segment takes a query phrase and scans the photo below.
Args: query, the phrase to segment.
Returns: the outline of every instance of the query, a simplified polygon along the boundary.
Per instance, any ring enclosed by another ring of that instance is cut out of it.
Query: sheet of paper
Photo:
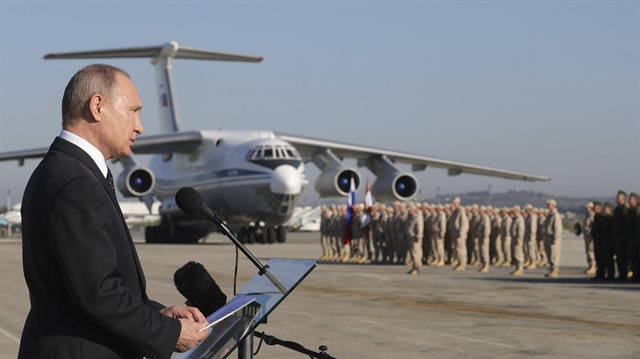
[[[252,297],[244,296],[240,295],[235,297],[230,301],[222,307],[215,312],[210,315],[206,318],[209,324],[201,329],[199,330],[201,331],[205,330],[223,320],[252,302],[256,299]]]

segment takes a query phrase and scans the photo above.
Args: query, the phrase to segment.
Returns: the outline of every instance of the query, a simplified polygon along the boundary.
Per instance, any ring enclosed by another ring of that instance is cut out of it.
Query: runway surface
[[[321,263],[309,276],[258,329],[284,340],[295,341],[315,351],[319,345],[328,345],[330,354],[337,358],[633,358],[640,358],[640,284],[592,281],[582,272],[586,266],[583,240],[567,233],[563,242],[561,277],[552,281],[543,277],[544,269],[527,271],[523,277],[510,277],[513,268],[492,268],[488,274],[478,273],[478,267],[469,267],[465,272],[455,272],[449,267],[440,268],[424,267],[419,276],[406,275],[408,267],[396,265],[368,265]],[[223,238],[215,237],[208,243],[196,245],[150,245],[138,242],[137,247],[146,276],[149,296],[167,305],[181,304],[186,300],[176,291],[172,274],[185,263],[192,260],[203,263],[230,299],[233,293],[234,247]],[[29,308],[28,292],[22,274],[20,240],[0,239],[0,358],[16,358],[22,327]],[[315,259],[321,254],[316,234],[290,232],[287,244],[253,245],[248,247],[263,264],[273,257]],[[264,345],[256,358],[305,358],[305,356],[281,347]],[[240,253],[238,290],[256,273],[255,267]]]

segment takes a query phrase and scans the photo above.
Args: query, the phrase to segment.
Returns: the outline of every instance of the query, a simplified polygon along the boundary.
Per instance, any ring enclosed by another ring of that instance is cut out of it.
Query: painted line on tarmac
[[[17,337],[13,335],[7,331],[1,328],[0,329],[0,334],[1,334],[5,336],[11,340],[18,344],[20,344],[20,339]]]
[[[509,348],[513,348],[514,346],[499,343],[482,340],[465,337],[458,336],[447,334],[441,334],[444,336],[460,339],[470,341],[482,343],[497,346]]]

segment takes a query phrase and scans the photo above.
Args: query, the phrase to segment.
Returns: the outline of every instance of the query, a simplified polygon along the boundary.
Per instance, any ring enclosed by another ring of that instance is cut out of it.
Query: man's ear
[[[98,122],[101,121],[104,111],[105,102],[105,98],[99,94],[94,94],[89,100],[89,109],[92,116],[94,120]]]

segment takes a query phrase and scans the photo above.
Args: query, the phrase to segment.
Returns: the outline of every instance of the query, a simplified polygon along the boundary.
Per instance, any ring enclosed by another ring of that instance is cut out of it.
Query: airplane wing
[[[337,156],[341,158],[350,158],[366,160],[378,156],[385,156],[395,163],[411,164],[414,171],[423,170],[427,167],[447,169],[450,176],[458,175],[464,173],[497,177],[516,180],[531,181],[549,181],[550,177],[454,161],[376,148],[323,140],[280,133],[276,133],[277,138],[293,144],[307,163],[314,155],[329,148]],[[176,153],[190,153],[203,143],[203,137],[201,131],[188,131],[175,133],[146,136],[137,138],[132,148],[133,152],[137,154]],[[23,165],[25,159],[44,157],[49,148],[38,148],[27,150],[0,153],[0,161],[17,160]]]
[[[201,132],[197,131],[188,131],[176,133],[146,136],[137,138],[132,147],[132,151],[137,154],[175,153],[187,153],[191,152],[201,145],[203,138]],[[48,147],[37,148],[0,153],[0,161],[8,161],[15,160],[19,161],[19,165],[23,165],[26,159],[30,159],[41,158],[45,156],[49,149]]]
[[[166,134],[143,136],[136,139],[132,147],[132,151],[136,154],[176,153],[190,153],[203,143],[203,137],[200,131],[186,131]]]
[[[423,170],[427,167],[431,167],[447,169],[450,176],[458,175],[464,173],[497,177],[516,180],[531,181],[549,181],[550,177],[495,168],[435,158],[389,150],[323,140],[280,133],[275,133],[278,138],[294,145],[300,154],[306,162],[310,161],[313,156],[322,151],[329,149],[337,156],[341,158],[351,158],[364,160],[378,156],[385,156],[395,163],[412,164],[412,170],[416,171]]]
[[[20,166],[23,166],[25,159],[41,158],[45,156],[49,149],[47,146],[42,148],[38,148],[25,150],[21,150],[8,152],[0,153],[0,161],[18,160]]]

